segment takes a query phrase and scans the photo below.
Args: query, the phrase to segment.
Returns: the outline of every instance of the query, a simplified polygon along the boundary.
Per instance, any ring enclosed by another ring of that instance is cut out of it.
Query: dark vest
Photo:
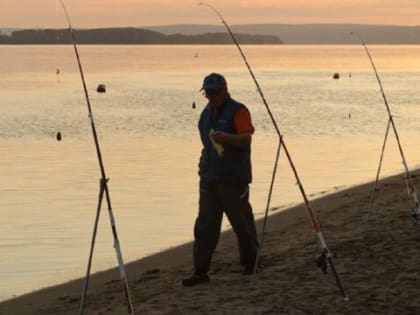
[[[203,147],[201,154],[199,165],[199,174],[202,181],[210,183],[230,183],[247,184],[252,181],[251,158],[251,150],[250,146],[240,148],[227,144],[223,144],[224,150],[223,155],[219,156],[212,143],[209,137],[210,130],[221,131],[232,133],[236,133],[233,121],[234,114],[241,108],[247,108],[242,104],[228,97],[225,103],[218,110],[216,117],[212,120],[212,112],[211,108],[208,104],[201,114],[198,126]]]

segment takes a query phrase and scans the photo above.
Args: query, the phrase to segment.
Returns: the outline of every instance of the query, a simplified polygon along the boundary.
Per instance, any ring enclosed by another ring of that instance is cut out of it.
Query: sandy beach
[[[331,271],[326,275],[316,266],[315,259],[320,252],[318,240],[307,217],[303,204],[278,213],[274,210],[269,218],[262,252],[263,270],[257,274],[254,284],[250,286],[251,276],[242,275],[234,235],[229,231],[223,233],[212,264],[210,283],[190,288],[181,287],[181,280],[192,272],[191,242],[131,263],[126,266],[133,303],[137,314],[416,314],[420,312],[419,288],[420,272],[418,266],[420,251],[418,244],[420,225],[411,219],[409,202],[404,178],[402,174],[382,179],[377,193],[376,206],[367,225],[367,210],[373,183],[369,183],[323,196],[311,202],[319,220],[330,249],[335,255],[334,262],[349,299],[346,303],[341,296]],[[79,279],[0,303],[0,315],[39,314],[78,314],[83,279]],[[118,270],[114,269],[92,275],[84,314],[127,314]],[[419,172],[413,172],[414,182],[419,190]]]

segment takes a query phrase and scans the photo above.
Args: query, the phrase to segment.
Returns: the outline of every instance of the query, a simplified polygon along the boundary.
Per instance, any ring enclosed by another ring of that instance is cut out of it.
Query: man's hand
[[[228,143],[228,144],[239,147],[244,147],[250,145],[251,141],[251,134],[247,133],[241,134],[234,134],[221,131],[214,131],[211,135],[212,139],[216,142],[220,144]]]
[[[231,134],[221,131],[214,131],[211,135],[214,141],[220,144],[222,144],[226,142],[230,142],[228,140],[231,135]]]

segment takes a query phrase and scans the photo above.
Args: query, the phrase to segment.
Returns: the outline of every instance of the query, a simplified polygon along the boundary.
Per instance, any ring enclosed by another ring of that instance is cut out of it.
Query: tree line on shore
[[[173,34],[166,35],[162,33],[150,30],[139,28],[128,28],[78,29],[74,30],[78,44],[177,44],[232,44],[232,40],[228,33],[207,33],[195,35]],[[71,34],[68,29],[27,29],[14,31],[10,35],[0,34],[0,44],[72,44]],[[279,37],[271,35],[253,35],[240,33],[234,35],[241,44],[283,44]]]

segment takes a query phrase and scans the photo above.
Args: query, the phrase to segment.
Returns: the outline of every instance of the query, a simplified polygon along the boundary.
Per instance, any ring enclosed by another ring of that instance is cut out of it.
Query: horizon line
[[[348,25],[357,26],[398,27],[404,27],[411,28],[420,27],[420,24],[412,25],[393,24],[361,23],[353,23],[349,22],[341,23],[310,22],[311,23],[244,23],[232,24],[232,26],[259,26],[263,25],[270,26],[282,25],[287,26],[295,26],[316,25],[335,26],[333,25],[341,26]],[[185,23],[176,23],[174,24],[169,24],[147,25],[140,26],[126,25],[124,26],[120,25],[111,26],[98,26],[74,27],[80,29],[91,29],[114,28],[146,28],[165,27],[188,26],[197,26],[220,27],[224,26],[218,23],[217,24]],[[16,30],[27,29],[63,29],[68,28],[64,26],[60,27],[42,26],[42,27],[37,26],[25,27],[1,26],[0,25],[0,29],[12,29]]]

